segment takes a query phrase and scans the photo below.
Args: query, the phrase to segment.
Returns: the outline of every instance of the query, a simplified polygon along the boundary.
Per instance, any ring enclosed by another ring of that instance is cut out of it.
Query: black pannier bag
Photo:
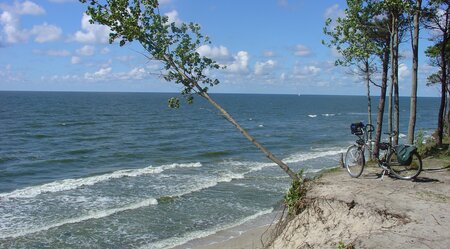
[[[351,126],[351,133],[357,135],[362,135],[363,133],[364,124],[361,122],[357,123],[352,123]]]

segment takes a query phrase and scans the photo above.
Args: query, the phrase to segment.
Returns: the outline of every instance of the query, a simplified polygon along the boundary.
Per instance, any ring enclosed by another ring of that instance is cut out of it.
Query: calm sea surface
[[[277,206],[289,184],[289,180],[279,167],[269,161],[209,104],[196,97],[195,104],[175,110],[167,108],[167,99],[174,94],[144,93],[76,93],[46,92],[0,92],[0,248],[164,248],[185,243],[191,239],[208,235],[271,212]],[[248,95],[217,94],[213,96],[258,140],[296,171],[302,168],[311,173],[337,164],[339,155],[354,140],[349,129],[350,123],[367,120],[365,97],[343,96]],[[428,133],[437,126],[438,98],[419,98],[417,126]],[[406,135],[409,113],[409,98],[401,98],[401,133]]]

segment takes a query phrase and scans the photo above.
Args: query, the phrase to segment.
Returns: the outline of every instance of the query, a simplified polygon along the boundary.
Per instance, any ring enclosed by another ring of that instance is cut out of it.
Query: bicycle
[[[400,179],[408,180],[416,178],[420,173],[422,169],[422,161],[416,147],[412,145],[407,145],[403,144],[399,145],[392,145],[392,138],[397,134],[395,131],[391,133],[386,133],[389,137],[389,142],[380,142],[378,145],[379,150],[384,152],[381,158],[379,152],[377,156],[373,151],[372,145],[373,143],[369,136],[374,130],[374,126],[369,124],[365,125],[362,123],[355,123],[351,125],[351,132],[358,137],[355,144],[351,145],[347,150],[344,161],[344,165],[351,177],[358,178],[362,173],[366,164],[365,155],[366,151],[374,156],[379,167],[383,169],[381,178],[383,178],[385,174],[392,175],[397,178]]]

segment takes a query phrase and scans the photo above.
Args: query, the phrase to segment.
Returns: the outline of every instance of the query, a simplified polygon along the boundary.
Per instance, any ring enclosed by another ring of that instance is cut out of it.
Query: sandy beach
[[[357,179],[349,177],[345,169],[340,169],[326,173],[320,178],[314,181],[307,196],[309,203],[305,211],[294,217],[286,224],[278,235],[274,235],[275,225],[257,227],[242,233],[238,236],[220,243],[208,244],[208,238],[198,241],[195,248],[263,248],[262,240],[267,248],[442,248],[447,248],[450,243],[450,165],[448,161],[436,159],[425,159],[424,164],[424,170],[415,181],[409,181],[399,180],[386,176],[381,180],[380,169],[376,167],[367,167],[361,177]],[[192,245],[179,248],[193,248]]]

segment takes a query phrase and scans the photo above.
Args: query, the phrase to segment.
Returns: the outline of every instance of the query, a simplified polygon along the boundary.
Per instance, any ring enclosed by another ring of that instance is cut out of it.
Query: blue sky
[[[364,95],[366,90],[362,80],[347,68],[333,66],[338,55],[332,50],[322,45],[321,40],[325,38],[322,29],[327,17],[335,18],[342,15],[346,6],[345,1],[271,0],[258,1],[254,0],[241,1],[235,0],[162,0],[160,11],[176,22],[196,22],[202,26],[202,32],[211,38],[212,44],[199,48],[199,52],[210,57],[227,66],[226,70],[211,73],[222,82],[217,86],[212,88],[210,92],[243,93],[323,94]],[[171,92],[180,91],[179,87],[160,78],[161,65],[146,60],[139,45],[133,44],[120,47],[116,44],[108,44],[108,28],[89,24],[89,19],[84,13],[86,6],[75,0],[7,0],[0,3],[0,90],[81,91]],[[437,69],[430,67],[423,51],[429,44],[427,31],[422,31],[421,38],[419,96],[439,96],[438,88],[425,86],[427,76]],[[406,96],[410,95],[411,54],[408,40],[401,47],[402,59],[400,63],[400,94]],[[373,89],[373,94],[378,94],[378,89]]]

